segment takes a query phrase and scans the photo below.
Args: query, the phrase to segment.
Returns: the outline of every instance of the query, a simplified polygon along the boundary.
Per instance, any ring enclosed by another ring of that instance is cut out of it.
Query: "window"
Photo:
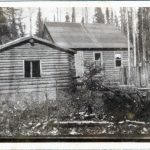
[[[115,66],[117,67],[121,67],[122,65],[122,61],[121,54],[115,54]]]
[[[94,52],[94,57],[95,65],[100,66],[102,65],[102,54],[100,52],[96,52],[95,54]]]
[[[24,62],[25,68],[25,77],[40,77],[40,61],[26,61]]]
[[[95,61],[101,61],[101,53],[95,53]]]

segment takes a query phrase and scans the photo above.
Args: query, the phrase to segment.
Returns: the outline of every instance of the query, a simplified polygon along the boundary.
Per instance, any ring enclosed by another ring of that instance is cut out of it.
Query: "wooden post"
[[[130,56],[130,35],[129,26],[128,13],[128,8],[126,9],[126,13],[127,27],[127,36],[128,50],[128,83],[130,86],[130,82],[132,81],[130,81],[131,75],[131,69],[130,71],[131,67]]]

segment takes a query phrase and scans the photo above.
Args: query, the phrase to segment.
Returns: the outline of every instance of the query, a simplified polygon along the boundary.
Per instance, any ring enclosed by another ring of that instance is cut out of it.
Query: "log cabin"
[[[21,96],[21,99],[31,99],[31,97],[37,100],[42,100],[46,98],[51,99],[56,99],[56,95],[59,90],[63,90],[68,88],[70,81],[74,75],[75,71],[74,62],[74,57],[75,51],[69,49],[63,48],[55,44],[50,43],[50,41],[45,40],[32,36],[26,36],[28,37],[23,37],[15,40],[11,42],[5,44],[0,47],[0,99],[4,99],[8,98],[16,100],[16,95]]]
[[[99,64],[104,67],[105,76],[111,81],[116,82],[120,82],[120,68],[127,67],[128,65],[128,50],[127,39],[125,35],[116,27],[112,25],[108,24],[99,24],[101,23],[93,24],[69,23],[63,22],[46,22],[44,26],[43,38],[44,38],[60,46],[64,46],[77,52],[77,54],[75,54],[75,59],[76,75],[79,76],[83,76],[83,75],[87,70],[86,63],[90,63],[94,62]]]

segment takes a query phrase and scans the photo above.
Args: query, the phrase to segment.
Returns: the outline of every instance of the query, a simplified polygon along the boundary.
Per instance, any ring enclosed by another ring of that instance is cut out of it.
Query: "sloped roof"
[[[46,22],[45,25],[50,35],[54,42],[55,43],[61,46],[64,46],[70,48],[127,48],[127,40],[126,36],[121,33],[116,27],[109,24],[98,24],[100,23],[94,24],[84,24],[76,23],[56,22]]]
[[[29,41],[33,39],[35,43],[36,42],[41,43],[46,45],[57,49],[60,50],[72,53],[77,53],[75,51],[68,48],[61,47],[58,45],[50,42],[50,41],[34,36],[24,36],[26,37],[22,37],[7,43],[0,46],[0,51],[2,51],[16,45],[27,42],[31,42]]]

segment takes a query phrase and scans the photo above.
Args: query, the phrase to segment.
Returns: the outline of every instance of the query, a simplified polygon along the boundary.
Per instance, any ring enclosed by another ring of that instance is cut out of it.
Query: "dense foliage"
[[[142,92],[137,89],[137,88],[129,86],[120,87],[119,85],[112,84],[112,82],[110,82],[105,78],[104,71],[103,67],[96,66],[95,64],[90,64],[87,66],[88,70],[84,75],[82,79],[82,82],[78,85],[77,83],[77,87],[75,93],[71,93],[73,97],[72,98],[72,102],[77,110],[76,109],[76,113],[83,112],[87,113],[88,114],[92,114],[94,113],[96,118],[101,119],[118,122],[121,120],[127,120],[125,119],[134,120],[139,120],[142,113],[146,105],[145,102],[145,97],[144,97]]]

